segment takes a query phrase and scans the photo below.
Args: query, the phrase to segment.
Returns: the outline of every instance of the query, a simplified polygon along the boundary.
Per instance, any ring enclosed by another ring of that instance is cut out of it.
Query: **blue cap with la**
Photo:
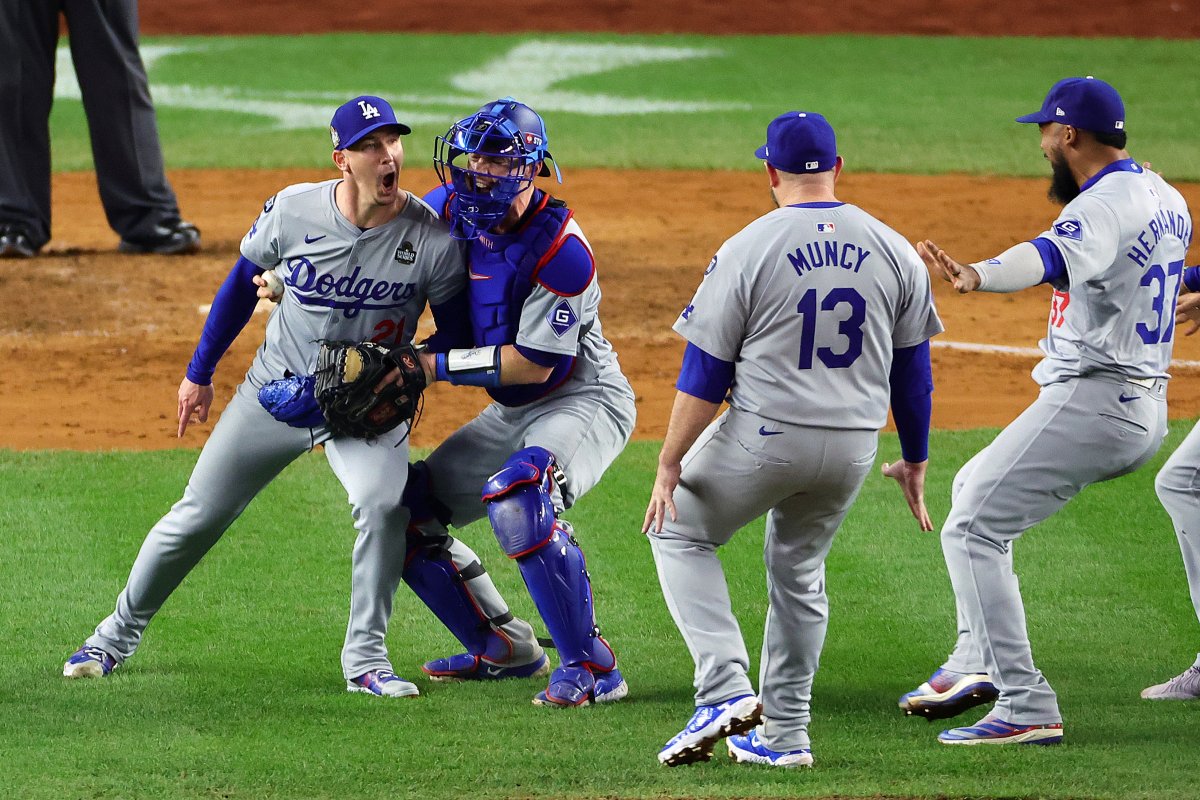
[[[1110,133],[1125,130],[1125,108],[1121,97],[1114,87],[1102,80],[1089,76],[1066,78],[1055,83],[1048,92],[1039,111],[1016,118],[1017,123],[1058,123],[1093,132]]]
[[[330,124],[330,132],[334,149],[344,149],[351,146],[376,129],[386,126],[397,126],[402,135],[410,134],[411,130],[409,126],[399,122],[391,105],[385,100],[377,96],[359,96],[341,105],[335,112]]]
[[[777,117],[767,126],[767,142],[755,151],[756,157],[765,160],[775,168],[790,173],[817,173],[833,169],[837,159],[836,138],[832,127],[822,115],[814,112],[790,111]]]

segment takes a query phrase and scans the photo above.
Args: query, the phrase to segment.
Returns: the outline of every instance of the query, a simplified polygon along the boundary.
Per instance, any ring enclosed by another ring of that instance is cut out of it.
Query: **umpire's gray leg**
[[[325,441],[326,457],[332,469],[347,491],[357,534],[352,557],[351,596],[349,617],[341,661],[345,678],[352,679],[372,670],[392,668],[388,657],[385,638],[395,593],[402,578],[406,548],[406,532],[410,515],[401,502],[408,471],[407,424],[370,441],[341,437]]]
[[[51,171],[49,119],[53,96],[55,54],[58,37],[58,4],[49,0],[4,0],[0,5],[0,102],[0,225],[16,224],[26,229],[35,248],[43,246],[50,239],[51,201]]]
[[[1166,408],[1162,397],[1144,390],[1139,402],[1119,403],[1117,398],[1125,391],[1133,391],[1133,385],[1102,379],[1075,379],[1044,386],[1037,400],[998,436],[977,461],[968,481],[963,485],[942,531],[943,550],[958,604],[981,651],[986,669],[1001,693],[994,710],[1001,719],[1018,724],[1044,724],[1062,721],[1054,691],[1034,664],[1017,577],[1013,571],[1011,545],[1026,530],[1056,512],[1087,485],[1130,472],[1151,458],[1161,443],[1166,424]]]
[[[310,430],[292,428],[273,419],[258,403],[254,389],[243,382],[220,417],[200,455],[181,500],[150,530],[133,564],[127,584],[119,596],[114,613],[100,623],[86,644],[104,649],[121,662],[135,651],[147,625],[183,579],[209,550],[259,491],[280,473],[285,466],[313,445]]]
[[[1156,477],[1155,486],[1158,497],[1171,518],[1181,550],[1191,598],[1199,621],[1200,619],[1200,424],[1197,424],[1163,466]],[[1195,664],[1200,667],[1200,653]]]
[[[179,216],[176,195],[166,179],[157,124],[144,66],[138,48],[137,0],[62,0],[68,24],[70,46],[87,118],[100,194],[110,226],[125,239],[152,238],[157,224]]]

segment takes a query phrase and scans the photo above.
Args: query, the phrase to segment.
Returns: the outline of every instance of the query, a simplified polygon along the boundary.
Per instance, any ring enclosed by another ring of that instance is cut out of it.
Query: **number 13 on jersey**
[[[862,354],[864,336],[862,326],[866,318],[866,302],[856,289],[845,287],[830,289],[818,302],[816,288],[809,288],[797,305],[797,312],[802,318],[802,331],[798,367],[803,370],[813,368],[814,351],[817,358],[829,369],[847,368]],[[826,319],[846,313],[847,307],[849,314],[838,321],[837,334],[844,339],[841,350],[826,346],[816,347],[817,326],[818,318]]]

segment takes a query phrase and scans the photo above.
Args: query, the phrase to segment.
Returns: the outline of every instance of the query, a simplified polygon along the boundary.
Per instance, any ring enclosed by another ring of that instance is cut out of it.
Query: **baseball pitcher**
[[[417,695],[417,686],[394,675],[384,641],[393,596],[401,578],[408,512],[400,503],[394,480],[407,474],[407,423],[371,440],[332,435],[309,387],[282,379],[314,373],[321,340],[369,340],[387,346],[408,343],[428,301],[443,334],[457,336],[466,275],[460,248],[431,209],[397,184],[404,158],[400,136],[410,132],[384,99],[364,95],[339,106],[331,121],[332,157],[342,176],[336,180],[290,186],[269,198],[241,244],[241,256],[217,294],[179,392],[179,436],[183,435],[192,416],[206,422],[214,394],[211,379],[220,358],[249,320],[259,295],[273,295],[266,271],[279,275],[287,286],[267,325],[265,338],[253,362],[204,447],[180,501],[148,533],[114,611],[64,666],[65,677],[103,677],[133,654],[148,624],[177,586],[260,491],[298,456],[322,444],[330,466],[346,490],[358,534],[353,553],[350,616],[341,660],[348,690],[392,697]]]

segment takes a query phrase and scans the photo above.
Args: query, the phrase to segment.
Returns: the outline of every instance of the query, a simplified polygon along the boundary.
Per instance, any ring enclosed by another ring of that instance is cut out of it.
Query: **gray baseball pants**
[[[357,535],[352,558],[350,615],[342,655],[343,674],[349,679],[375,669],[391,669],[384,640],[396,590],[402,576],[408,511],[399,503],[407,472],[408,448],[405,425],[373,441],[329,437],[322,429],[294,428],[273,419],[259,404],[255,387],[243,381],[217,423],[201,453],[181,499],[149,532],[134,562],[128,581],[118,598],[114,613],[101,622],[86,644],[104,649],[121,662],[134,653],[148,624],[174,590],[240,514],[252,499],[291,462],[323,441],[329,466],[347,491]],[[287,541],[280,541],[281,557],[286,558]]]
[[[1181,550],[1191,598],[1199,621],[1200,619],[1200,424],[1197,424],[1169,458],[1157,475],[1155,484],[1158,497],[1171,518]],[[1200,668],[1200,652],[1195,663]]]
[[[785,425],[730,408],[707,428],[682,460],[681,480],[674,494],[678,520],[666,520],[661,533],[649,535],[664,598],[694,660],[695,704],[711,705],[754,691],[748,676],[749,658],[731,602],[725,574],[716,552],[743,526],[767,514],[764,550],[768,598],[759,680],[764,719],[760,734],[765,744],[778,752],[809,747],[811,690],[827,628],[828,616],[824,562],[836,532],[874,463],[877,449],[877,431],[839,430]]]
[[[1054,514],[1086,486],[1132,472],[1152,458],[1167,432],[1166,381],[1156,381],[1149,387],[1104,374],[1044,385],[1037,400],[960,470],[954,481],[951,510],[941,533],[943,551],[955,593],[959,631],[956,648],[942,668],[958,672],[986,672],[1001,693],[993,711],[1001,719],[1019,725],[1050,724],[1062,721],[1055,693],[1033,661],[1011,546],[1025,531]]]

